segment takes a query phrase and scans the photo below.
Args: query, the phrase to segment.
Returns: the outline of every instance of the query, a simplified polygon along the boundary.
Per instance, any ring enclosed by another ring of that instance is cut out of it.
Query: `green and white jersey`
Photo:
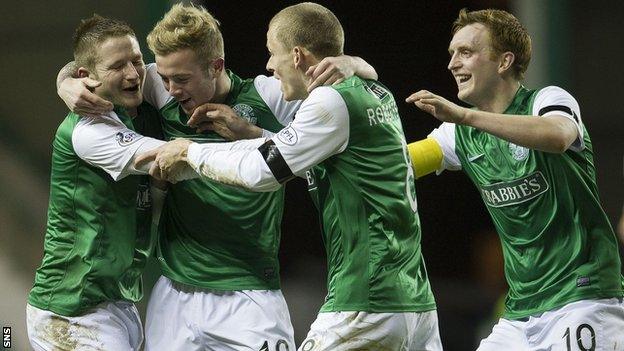
[[[519,146],[471,127],[444,123],[430,135],[442,146],[444,157],[442,169],[463,169],[479,190],[501,239],[504,256],[506,278],[509,285],[504,318],[517,319],[544,312],[578,300],[617,297],[623,297],[620,257],[613,230],[600,204],[596,182],[591,140],[581,121],[580,109],[574,98],[563,89],[551,86],[537,91],[520,88],[504,114],[531,115],[542,119],[554,114],[567,117],[577,125],[579,137],[565,153],[557,154],[538,151]]]
[[[136,301],[142,297],[141,273],[147,258],[151,255],[155,241],[155,233],[151,233],[151,199],[149,191],[149,180],[147,176],[125,176],[137,173],[132,166],[132,159],[135,154],[158,146],[164,143],[138,134],[160,136],[160,125],[157,111],[147,103],[139,107],[139,115],[132,120],[123,110],[117,108],[107,115],[94,118],[82,118],[70,112],[58,128],[53,144],[51,184],[43,262],[36,273],[34,285],[27,300],[32,306],[66,316],[76,316],[102,302],[123,300]]]
[[[396,104],[391,93],[378,82],[353,77],[337,86],[316,88],[302,104],[293,122],[268,141],[260,139],[230,143],[229,147],[210,144],[192,144],[188,150],[189,163],[202,176],[257,191],[272,191],[295,176],[307,177],[311,194],[318,206],[328,261],[328,296],[320,312],[339,311],[395,312],[434,310],[435,305],[421,252],[420,241],[421,234],[411,166]]]
[[[164,275],[174,281],[199,287],[220,290],[259,290],[280,288],[278,256],[284,199],[283,190],[272,193],[257,193],[224,185],[207,179],[194,179],[170,185],[161,220],[161,231],[157,253]],[[277,79],[262,76],[245,80],[228,71],[232,86],[225,103],[230,106],[242,117],[268,131],[278,131],[291,120],[300,102],[284,102]],[[168,94],[157,74],[155,65],[148,65],[145,92],[145,99],[156,104],[162,116],[163,131],[166,139],[187,138],[199,143],[214,142],[221,143],[226,140],[214,132],[197,133],[195,129],[186,125],[188,117],[181,108],[179,103]]]

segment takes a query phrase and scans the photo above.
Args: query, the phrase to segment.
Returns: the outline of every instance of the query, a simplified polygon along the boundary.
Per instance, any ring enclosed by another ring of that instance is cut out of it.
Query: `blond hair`
[[[76,29],[73,36],[73,50],[74,60],[77,67],[84,67],[91,71],[93,71],[100,58],[97,55],[96,50],[104,41],[110,38],[121,37],[128,35],[136,38],[135,32],[124,22],[94,14],[92,17],[82,20]]]
[[[269,25],[270,30],[273,30],[278,41],[288,50],[298,46],[304,47],[319,58],[342,55],[344,46],[344,31],[339,21],[333,13],[328,9],[318,4],[307,2],[287,7],[275,15],[272,19]]]
[[[147,42],[150,50],[156,55],[164,56],[183,49],[190,49],[194,51],[198,59],[204,63],[204,68],[207,70],[210,66],[211,61],[218,58],[224,58],[224,49],[223,38],[219,27],[220,23],[207,10],[200,6],[190,5],[184,5],[179,3],[173,6],[156,25],[147,37]]]
[[[458,18],[454,21],[452,32],[454,34],[462,28],[473,23],[479,23],[485,26],[489,31],[492,43],[493,53],[496,56],[508,51],[513,53],[515,58],[513,65],[513,71],[514,77],[518,80],[522,80],[530,62],[531,56],[531,39],[526,29],[514,15],[502,10],[490,9],[468,12],[465,8],[459,11]]]

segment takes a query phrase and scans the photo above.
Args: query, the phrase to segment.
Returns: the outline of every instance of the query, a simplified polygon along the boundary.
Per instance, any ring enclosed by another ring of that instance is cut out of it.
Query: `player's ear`
[[[78,78],[90,77],[89,76],[90,73],[89,70],[84,67],[79,67],[77,71]]]
[[[311,52],[306,49],[305,47],[295,46],[292,50],[294,68],[306,71],[311,64]]]
[[[515,55],[511,52],[505,52],[499,56],[499,61],[498,73],[503,74],[507,72],[511,72],[512,67],[514,62],[515,62]]]
[[[302,65],[305,60],[304,54],[304,50],[302,47],[296,46],[292,49],[293,62],[295,69],[299,69]]]
[[[224,59],[222,58],[216,58],[218,59],[214,59],[211,63],[211,67],[214,71],[216,76],[219,73],[224,70]]]

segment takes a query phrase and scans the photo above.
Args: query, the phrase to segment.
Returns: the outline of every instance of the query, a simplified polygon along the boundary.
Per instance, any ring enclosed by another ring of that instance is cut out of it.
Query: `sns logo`
[[[116,141],[118,142],[120,146],[127,146],[140,139],[142,137],[136,133],[131,131],[126,131],[128,132],[118,132],[115,136]]]
[[[289,125],[289,126],[281,131],[277,134],[278,140],[287,145],[291,146],[296,144],[298,140],[298,137],[296,131],[293,127]]]
[[[3,327],[3,348],[11,348],[11,327]]]

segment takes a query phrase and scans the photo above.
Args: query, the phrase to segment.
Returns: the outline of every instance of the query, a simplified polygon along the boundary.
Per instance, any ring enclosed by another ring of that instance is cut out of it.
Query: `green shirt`
[[[220,290],[280,289],[278,255],[284,199],[284,189],[269,193],[258,193],[221,184],[205,179],[195,179],[177,183],[170,187],[161,220],[162,231],[158,247],[158,257],[165,276],[175,281],[199,287]],[[283,127],[280,121],[291,119],[294,109],[276,110],[271,98],[283,104],[278,82],[266,77],[244,80],[228,71],[232,84],[225,103],[233,108],[242,117],[266,130],[277,131]],[[163,129],[166,139],[187,138],[199,143],[214,142],[225,142],[223,138],[214,132],[198,133],[186,124],[188,118],[177,101],[170,99],[159,109],[163,117]],[[273,97],[267,97],[265,92],[261,93],[257,90],[266,88],[267,80],[272,86]],[[280,119],[276,118],[275,114],[280,114]]]
[[[109,173],[120,173],[123,165],[112,159],[109,171],[90,165],[77,155],[74,142],[81,136],[73,134],[81,119],[78,115],[70,113],[58,128],[53,144],[50,195],[43,261],[36,273],[34,285],[27,300],[32,306],[66,316],[77,316],[103,302],[123,300],[138,301],[142,296],[141,272],[153,248],[155,237],[150,231],[151,221],[151,199],[149,193],[149,180],[147,176],[129,176],[115,182]],[[143,134],[158,136],[160,129],[157,111],[147,104],[142,104],[135,120],[128,117],[123,110],[116,109],[109,120]],[[113,146],[122,149],[130,146],[138,140],[135,133],[125,133],[126,139],[110,136]],[[93,155],[106,148],[91,151]],[[102,127],[103,123],[94,127]]]
[[[395,101],[391,93],[380,83],[353,77],[334,87],[348,114],[345,119],[348,130],[348,141],[343,150],[326,159],[308,172],[309,191],[319,210],[323,237],[328,259],[328,295],[320,312],[345,311],[390,312],[423,311],[435,309],[435,303],[428,279],[420,245],[421,231],[417,209],[413,175],[400,119]],[[315,95],[304,101],[301,110],[305,110],[310,99],[321,105],[333,97]],[[317,115],[319,128],[323,128],[322,116]],[[297,135],[306,134],[295,128]]]
[[[521,87],[504,114],[543,116],[534,118],[548,118],[548,113],[567,116],[576,123],[581,137],[563,154],[548,153],[524,148],[474,128],[446,123],[432,134],[443,146],[446,169],[461,167],[479,190],[501,239],[504,257],[506,279],[509,285],[504,318],[517,319],[542,313],[581,299],[623,297],[620,259],[616,238],[598,198],[591,140],[581,121],[577,102],[562,89],[553,86],[535,92]]]

